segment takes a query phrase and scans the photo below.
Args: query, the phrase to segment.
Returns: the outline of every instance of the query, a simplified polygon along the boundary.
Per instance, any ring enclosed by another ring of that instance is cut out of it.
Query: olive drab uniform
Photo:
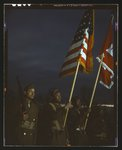
[[[38,144],[43,145],[53,145],[53,146],[57,145],[64,146],[66,143],[66,134],[65,130],[62,130],[63,122],[64,120],[65,110],[61,105],[56,103],[51,102],[47,104],[46,104],[43,109],[43,112],[41,120],[42,122],[41,121],[41,125],[40,129],[41,127],[40,134],[38,131],[38,135],[40,135]]]
[[[36,144],[37,130],[37,122],[39,109],[38,104],[34,101],[25,101],[26,112],[22,112],[22,117],[21,117],[22,119],[20,121],[18,131],[18,144],[21,145],[34,145]],[[25,119],[23,119],[23,115],[27,115],[28,117]]]
[[[68,115],[67,122],[69,137],[69,140],[71,145],[79,145],[80,143],[81,137],[80,128],[81,120],[81,116],[80,111],[77,110],[79,109],[73,108],[69,111]]]
[[[82,129],[83,128],[86,115],[86,114],[82,108],[78,109],[76,107],[72,107],[74,108],[70,109],[68,114],[67,121],[67,125],[69,137],[69,141],[71,145],[71,146],[75,146],[86,145],[87,141],[87,135],[85,134],[84,133]]]

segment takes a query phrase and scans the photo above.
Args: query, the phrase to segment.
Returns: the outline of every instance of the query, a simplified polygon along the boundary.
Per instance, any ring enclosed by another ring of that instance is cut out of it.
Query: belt
[[[32,130],[35,129],[35,122],[31,121],[33,122],[27,121],[23,121],[21,125],[22,128],[28,129]]]

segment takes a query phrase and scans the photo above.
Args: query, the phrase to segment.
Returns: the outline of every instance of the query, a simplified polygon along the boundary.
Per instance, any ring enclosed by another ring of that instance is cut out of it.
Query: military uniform
[[[62,130],[63,123],[64,119],[65,111],[64,107],[63,107],[59,104],[54,103],[50,102],[51,103],[46,104],[43,108],[42,118],[40,120],[42,121],[40,125],[40,132],[38,132],[39,138],[38,137],[39,141],[38,144],[43,145],[53,145],[53,146],[57,145],[64,146],[66,143],[66,134],[65,130]]]
[[[26,112],[22,112],[22,118],[19,124],[18,131],[18,144],[21,145],[32,145],[36,144],[37,129],[37,125],[38,113],[39,109],[38,104],[34,101],[30,101],[30,102],[25,100],[26,104],[25,102]],[[23,119],[24,114],[25,115],[29,116],[25,119]]]
[[[69,141],[72,146],[86,145],[87,141],[87,135],[85,134],[84,133],[82,129],[83,128],[83,124],[85,119],[86,113],[83,112],[82,108],[78,109],[77,107],[74,107],[70,110],[69,111],[67,119],[67,125],[69,137]]]
[[[79,145],[80,144],[81,136],[80,127],[81,123],[80,125],[81,121],[80,123],[81,118],[80,110],[79,112],[78,110],[73,108],[73,109],[70,110],[68,116],[67,123],[69,136],[69,140],[71,145]]]

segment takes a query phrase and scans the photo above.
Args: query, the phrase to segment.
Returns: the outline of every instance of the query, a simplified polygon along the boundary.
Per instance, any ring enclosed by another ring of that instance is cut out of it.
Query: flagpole
[[[99,67],[96,79],[93,90],[91,98],[90,103],[88,108],[91,109],[91,107],[93,100],[96,88],[98,81],[99,76],[102,65],[103,57],[104,57],[104,53],[103,52],[102,56]],[[84,132],[85,131],[87,124],[90,113],[89,111],[88,111],[85,122],[84,126],[83,130],[84,128]]]
[[[74,88],[76,81],[77,76],[80,63],[80,61],[78,61],[76,70],[75,75],[74,77],[72,86],[69,99],[69,102],[71,102],[72,97],[74,89]],[[69,108],[66,109],[66,114],[64,120],[63,129],[65,127],[66,121],[68,114]]]

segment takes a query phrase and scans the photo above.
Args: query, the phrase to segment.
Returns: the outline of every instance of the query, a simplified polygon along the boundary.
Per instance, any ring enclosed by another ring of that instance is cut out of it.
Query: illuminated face
[[[35,89],[33,88],[29,89],[28,89],[26,93],[26,96],[30,99],[34,99],[35,95]]]
[[[61,94],[62,93],[58,92],[55,94],[55,98],[57,102],[61,102]]]
[[[81,103],[80,99],[77,99],[76,104],[78,106],[82,105],[81,104]]]

